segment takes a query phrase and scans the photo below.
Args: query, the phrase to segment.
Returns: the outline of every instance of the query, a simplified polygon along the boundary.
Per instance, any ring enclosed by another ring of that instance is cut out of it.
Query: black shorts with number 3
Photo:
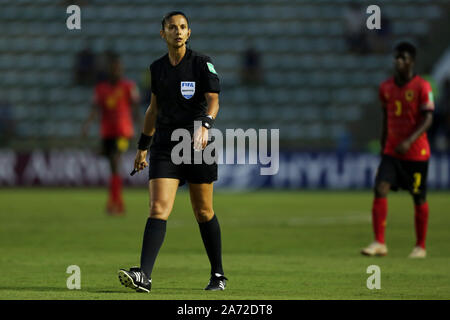
[[[376,183],[383,182],[387,182],[391,185],[390,189],[396,191],[401,188],[409,191],[414,196],[422,198],[426,198],[427,181],[428,165],[428,161],[411,161],[401,160],[391,156],[383,155],[380,165],[379,165],[376,177]]]

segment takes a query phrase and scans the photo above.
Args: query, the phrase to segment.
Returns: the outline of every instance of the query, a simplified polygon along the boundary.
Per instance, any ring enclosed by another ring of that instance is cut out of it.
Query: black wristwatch
[[[208,129],[212,128],[213,124],[214,124],[214,120],[212,116],[211,115],[207,115],[208,116],[201,117],[202,125],[202,126]]]

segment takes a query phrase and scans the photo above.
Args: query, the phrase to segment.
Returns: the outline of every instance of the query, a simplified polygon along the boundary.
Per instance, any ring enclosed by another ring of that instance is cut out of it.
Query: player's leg
[[[213,210],[213,183],[189,183],[190,198],[192,206],[197,222],[198,222],[201,235],[211,266],[211,278],[206,290],[224,290],[226,285],[226,278],[224,277],[224,273],[222,263],[221,232],[219,222]]]
[[[385,232],[387,215],[388,209],[387,198],[391,185],[388,181],[377,181],[374,190],[374,197],[372,207],[372,221],[375,239],[378,242],[384,244],[385,242]]]
[[[149,180],[150,208],[150,214],[145,227],[142,246],[140,264],[140,268],[136,267],[127,270],[123,269],[119,270],[119,279],[122,284],[126,286],[141,292],[149,292],[151,289],[151,276],[154,264],[165,237],[167,220],[172,210],[177,190],[179,183],[179,179],[165,178],[158,178]]]
[[[123,137],[118,137],[120,138],[115,139],[115,145],[110,155],[109,160],[112,174],[111,178],[112,200],[114,204],[114,210],[116,213],[123,214],[125,210],[123,199],[122,190],[122,178],[120,175],[120,168],[122,155],[128,148],[129,142],[127,138]]]
[[[391,188],[392,184],[396,179],[396,169],[394,163],[395,160],[389,157],[383,156],[382,160],[378,169],[376,180],[375,179],[374,196],[372,206],[372,223],[375,239],[373,243],[372,243],[361,251],[362,254],[370,256],[378,255],[383,256],[387,254],[387,248],[385,242],[385,233],[388,207],[387,196]]]
[[[109,191],[109,198],[107,207],[109,212],[113,214],[117,214],[123,212],[122,189],[122,179],[119,173],[120,159],[120,152],[115,151],[108,154],[107,158],[109,163],[111,175],[110,174]]]
[[[103,140],[103,147],[102,154],[107,158],[110,170],[109,185],[109,192],[107,204],[106,209],[109,214],[118,214],[117,204],[116,206],[117,191],[120,187],[121,183],[121,179],[118,173],[118,161],[114,159],[117,152],[116,139],[114,138],[107,138]]]
[[[426,256],[425,242],[426,238],[428,223],[429,211],[429,207],[426,198],[414,196],[415,218],[415,224],[416,242],[415,246],[413,250],[409,256],[411,258],[425,258]]]
[[[428,162],[419,162],[414,164],[411,173],[413,180],[411,191],[414,203],[416,242],[415,247],[409,256],[412,258],[425,258],[426,256],[425,243],[428,224],[429,208],[426,196],[426,187]]]
[[[387,254],[387,247],[385,243],[385,232],[387,213],[387,195],[389,191],[390,187],[389,183],[385,181],[377,181],[374,190],[374,197],[372,205],[372,223],[375,239],[367,248],[362,249],[361,253],[368,256],[383,256]]]

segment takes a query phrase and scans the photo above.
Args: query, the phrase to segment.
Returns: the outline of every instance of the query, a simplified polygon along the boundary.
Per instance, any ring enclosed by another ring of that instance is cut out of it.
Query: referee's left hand
[[[206,146],[208,141],[208,129],[202,126],[198,128],[197,128],[195,132],[194,131],[194,136],[193,140],[194,144],[194,150],[199,151],[203,150]]]

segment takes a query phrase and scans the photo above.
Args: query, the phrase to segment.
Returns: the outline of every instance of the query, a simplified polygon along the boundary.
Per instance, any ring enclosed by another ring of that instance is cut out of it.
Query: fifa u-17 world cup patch
[[[181,81],[180,90],[181,88],[181,93],[184,98],[189,99],[193,97],[195,93],[195,82],[191,81]]]
[[[207,65],[210,72],[217,75],[217,73],[215,69],[213,64],[209,62],[207,62]]]

